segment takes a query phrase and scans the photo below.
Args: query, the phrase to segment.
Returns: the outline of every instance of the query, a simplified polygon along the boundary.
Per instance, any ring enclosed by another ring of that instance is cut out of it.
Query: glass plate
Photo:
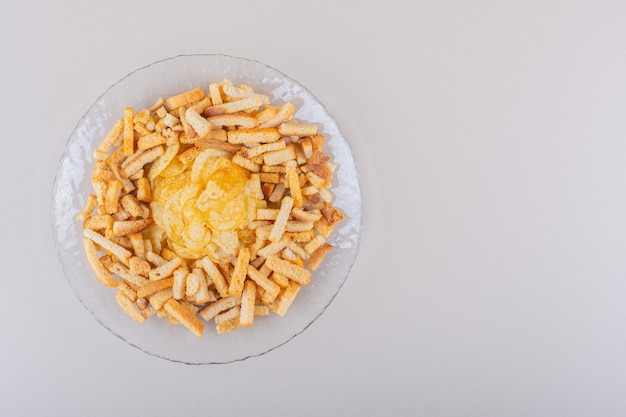
[[[101,324],[123,340],[149,354],[170,360],[192,364],[228,363],[263,354],[287,342],[302,332],[323,313],[344,283],[356,258],[360,239],[362,201],[357,167],[350,146],[340,131],[335,120],[308,90],[282,73],[257,61],[221,55],[185,55],[162,60],[134,71],[110,87],[87,111],[71,134],[59,163],[52,194],[52,223],[56,247],[68,282],[82,303]],[[128,105],[138,109],[149,107],[158,99],[200,86],[207,88],[210,82],[218,82],[226,78],[237,84],[248,84],[258,92],[269,95],[273,103],[291,102],[297,107],[296,119],[317,124],[326,138],[325,150],[338,165],[334,180],[334,204],[347,216],[334,231],[329,240],[335,246],[315,273],[310,284],[302,288],[285,317],[274,314],[255,318],[254,326],[217,336],[214,323],[207,323],[203,337],[199,339],[182,326],[169,326],[166,320],[152,318],[138,325],[124,313],[114,299],[114,289],[105,287],[95,278],[83,253],[82,242],[82,224],[74,218],[83,208],[87,194],[93,192],[90,179],[93,166],[92,152]]]

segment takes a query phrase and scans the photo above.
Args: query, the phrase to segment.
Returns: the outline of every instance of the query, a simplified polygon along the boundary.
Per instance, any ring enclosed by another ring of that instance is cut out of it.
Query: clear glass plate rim
[[[79,120],[66,141],[63,152],[57,163],[57,169],[52,188],[52,198],[51,223],[56,252],[63,269],[66,280],[81,303],[85,308],[96,320],[102,326],[126,343],[150,355],[171,361],[192,365],[224,364],[242,361],[252,357],[264,355],[284,345],[306,330],[321,317],[334,300],[343,287],[352,270],[358,256],[363,234],[364,216],[364,210],[363,189],[360,183],[359,169],[352,146],[342,133],[339,124],[333,115],[327,110],[325,106],[309,89],[281,71],[273,67],[254,59],[223,54],[180,54],[174,56],[158,60],[138,68],[130,72],[111,85],[95,99]],[[55,198],[58,190],[62,163],[68,157],[67,153],[70,142],[91,112],[100,103],[110,90],[136,73],[160,63],[186,57],[219,57],[250,62],[268,68],[303,89],[322,109],[335,125],[347,149],[352,161],[355,170],[358,183],[358,200],[360,204],[360,215],[358,225],[358,232],[355,238],[355,254],[345,276],[341,281],[337,289],[327,301],[319,313],[300,330],[283,341],[264,351],[243,357],[225,361],[191,361],[181,360],[157,354],[145,349],[129,340],[109,326],[102,320],[95,313],[76,292],[74,285],[70,280],[68,266],[63,258],[62,249],[59,244],[59,238],[54,218],[57,209]]]

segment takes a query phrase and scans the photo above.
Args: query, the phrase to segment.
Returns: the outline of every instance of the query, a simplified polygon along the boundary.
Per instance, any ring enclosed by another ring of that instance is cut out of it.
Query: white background
[[[133,2],[3,2],[0,14],[0,192],[0,416],[256,415],[261,416],[626,416],[626,47],[626,2],[423,1],[409,2],[153,1]],[[51,187],[64,144],[83,113],[106,88],[136,68],[167,57],[191,53],[221,53],[261,60],[301,82],[327,106],[352,144],[361,173],[364,201],[364,230],[360,253],[346,284],[322,317],[293,341],[265,355],[229,365],[189,366],[152,357],[126,344],[99,325],[78,301],[65,279],[55,251],[50,224]]]

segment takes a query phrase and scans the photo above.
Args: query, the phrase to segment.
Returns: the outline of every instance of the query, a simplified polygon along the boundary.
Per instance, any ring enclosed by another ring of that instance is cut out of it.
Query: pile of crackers
[[[334,228],[345,216],[332,204],[332,179],[337,166],[324,151],[324,137],[313,123],[300,123],[294,120],[295,106],[289,102],[279,106],[272,105],[268,96],[255,93],[251,87],[225,81],[209,84],[208,91],[198,88],[159,100],[151,107],[137,112],[129,107],[94,151],[95,167],[92,175],[93,193],[88,195],[84,210],[76,216],[83,224],[85,253],[95,275],[105,286],[117,288],[115,298],[124,311],[138,323],[154,316],[167,320],[171,325],[182,324],[200,338],[203,334],[205,323],[213,321],[219,334],[254,325],[255,316],[286,313],[301,288],[311,281],[313,274],[332,247],[327,241]],[[181,164],[190,164],[207,149],[214,149],[248,171],[251,178],[260,184],[256,218],[237,234],[244,237],[233,247],[222,247],[212,240],[207,247],[208,255],[195,259],[187,259],[169,245],[167,237],[151,216],[152,187],[154,179],[177,158]]]

